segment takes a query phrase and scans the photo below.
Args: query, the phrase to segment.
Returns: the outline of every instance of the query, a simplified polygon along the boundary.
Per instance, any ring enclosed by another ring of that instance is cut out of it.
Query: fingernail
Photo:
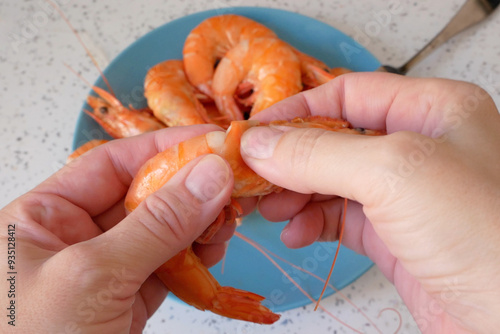
[[[248,130],[243,134],[241,142],[241,151],[249,157],[257,159],[268,159],[272,157],[274,151],[277,144],[284,132],[279,129],[275,128],[267,127],[256,127]]]
[[[287,224],[283,229],[280,235],[280,239],[283,243],[285,239],[286,239],[289,232],[289,230],[288,232],[289,228]]]
[[[204,157],[191,171],[187,177],[185,183],[186,188],[201,202],[206,202],[216,197],[227,184],[229,180],[230,173],[229,168],[224,160],[220,157],[216,155],[211,154]]]

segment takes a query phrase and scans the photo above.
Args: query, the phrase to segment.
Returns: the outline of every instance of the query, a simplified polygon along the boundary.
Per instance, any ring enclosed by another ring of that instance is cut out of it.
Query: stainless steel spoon
[[[381,71],[400,74],[405,74],[419,62],[448,40],[460,32],[485,19],[499,6],[500,0],[467,0],[458,12],[442,30],[421,50],[403,65],[399,67],[395,67],[388,65],[381,66],[377,71]]]

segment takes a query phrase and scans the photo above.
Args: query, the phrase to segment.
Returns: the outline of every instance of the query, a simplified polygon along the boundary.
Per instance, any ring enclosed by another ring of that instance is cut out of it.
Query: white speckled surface
[[[0,207],[31,188],[62,166],[70,150],[74,129],[80,108],[89,89],[64,66],[66,62],[93,83],[98,74],[82,48],[63,21],[42,1],[16,1],[0,1],[0,118],[0,157]],[[138,1],[125,5],[119,0],[107,0],[82,3],[73,0],[58,0],[61,6],[103,67],[129,44],[149,31],[173,19],[195,12],[219,7],[249,5],[278,8],[296,12],[321,20],[357,39],[371,51],[383,64],[400,65],[437,33],[461,5],[463,0],[432,1],[374,0],[328,0],[319,1],[261,0],[250,2],[240,0],[186,1],[160,0]],[[497,35],[500,30],[500,12],[494,14],[488,21],[456,37],[416,67],[409,75],[421,77],[436,76],[470,81],[481,85],[488,90],[498,104],[500,100],[500,42]],[[352,329],[320,312],[313,312],[311,306],[284,312],[281,320],[273,326],[259,326],[222,318],[167,300],[147,325],[145,333],[352,333]],[[378,318],[379,312],[385,308],[394,308],[402,314],[402,327],[399,333],[420,333],[393,286],[373,267],[361,278],[342,291],[373,320],[383,333],[394,333],[399,321],[395,313],[385,312]],[[354,307],[335,294],[323,301],[323,305],[339,319],[364,333],[377,333],[374,328]]]

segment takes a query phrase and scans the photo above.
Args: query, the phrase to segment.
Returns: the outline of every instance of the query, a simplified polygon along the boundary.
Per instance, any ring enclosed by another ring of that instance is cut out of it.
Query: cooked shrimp
[[[225,129],[227,129],[232,121],[226,116],[223,116],[219,110],[213,100],[208,102],[202,102],[203,105],[206,110],[209,117],[211,123],[215,124]]]
[[[271,122],[272,125],[277,126],[281,125],[289,127],[304,128],[320,128],[325,130],[345,133],[352,134],[373,136],[377,136],[387,134],[383,131],[377,130],[373,130],[362,128],[353,128],[349,122],[344,120],[338,119],[333,119],[328,117],[318,116],[311,116],[304,119],[298,117],[293,119],[289,121],[275,121]]]
[[[154,66],[148,71],[145,79],[144,92],[148,105],[152,110],[155,116],[168,126],[177,126],[210,123],[210,120],[204,107],[198,98],[196,90],[187,80],[184,71],[182,60],[168,60]]]
[[[160,188],[187,163],[200,155],[212,153],[219,155],[228,161],[233,171],[234,181],[233,198],[263,195],[282,190],[252,171],[244,162],[240,153],[240,140],[244,131],[251,127],[262,125],[257,121],[233,121],[227,131],[214,131],[188,140],[157,154],[143,165],[133,180],[125,199],[125,207],[129,212],[133,210],[148,196]],[[279,315],[274,314],[260,303],[263,298],[250,292],[240,290],[229,287],[222,287],[202,264],[198,258],[189,247],[168,261],[155,271],[157,275],[174,294],[187,303],[201,310],[209,310],[220,315],[231,318],[267,324],[273,323],[279,319]],[[291,121],[279,121],[270,123],[277,126],[318,127],[333,131],[349,132],[356,134],[366,134],[368,130],[353,129],[348,122],[321,117],[311,117],[303,120],[298,118]],[[217,225],[214,230],[213,223],[209,228],[211,236],[220,225],[220,220],[228,224],[235,216],[235,210],[230,206],[225,208],[217,220]],[[210,238],[205,231],[201,241],[206,241]],[[376,134],[384,134],[380,131]]]
[[[252,102],[251,116],[279,101],[300,92],[302,88],[301,79],[300,62],[292,49],[287,43],[275,38],[258,38],[243,41],[228,52],[220,62],[214,75],[213,84],[214,99],[221,113],[226,115],[233,120],[242,120],[244,116],[239,108],[234,96],[239,85],[244,82],[252,86],[253,94],[245,100]]]
[[[280,315],[274,313],[260,303],[266,298],[259,295],[246,291],[226,286],[221,286],[193,252],[191,246],[176,255],[157,269],[155,273],[175,296],[200,310],[208,310],[225,317],[257,323],[264,324],[271,324],[279,320]],[[197,298],[192,298],[194,293]]]
[[[262,193],[268,193],[278,188],[261,178],[243,163],[239,151],[239,139],[244,130],[250,126],[259,124],[255,122],[241,122],[241,124],[233,124],[228,131],[227,135],[222,131],[217,131],[193,138],[156,155],[145,164],[136,175],[130,187],[125,200],[126,209],[131,212],[150,194],[167,182],[176,172],[195,157],[209,153],[216,153],[226,158],[231,164],[235,178],[235,188],[232,194],[238,196],[244,194],[249,196]],[[175,295],[185,302],[201,310],[208,310],[223,316],[236,319],[260,323],[271,324],[278,320],[280,316],[272,312],[261,304],[263,297],[249,292],[229,287],[222,287],[211,274],[189,247],[168,261],[156,270],[156,274]],[[234,220],[235,216],[231,207],[226,207],[217,220],[219,224],[214,228],[213,223],[209,228],[210,232],[206,232],[196,241],[206,241],[216,230],[220,225],[221,219],[225,224],[229,219],[225,216],[229,209],[228,217]],[[248,185],[259,185],[254,188]]]
[[[190,82],[200,91],[210,97],[213,97],[212,88],[212,80],[216,63],[231,49],[242,41],[256,38],[269,37],[276,37],[275,33],[270,29],[257,22],[242,16],[232,14],[216,16],[206,19],[193,29],[187,37],[184,45],[183,56],[186,74]]]
[[[87,103],[92,107],[92,112],[85,110],[85,113],[94,119],[108,134],[114,138],[118,138],[129,137],[151,131],[158,130],[166,126],[153,116],[150,111],[145,110],[129,109],[123,106],[118,99],[99,87],[93,87],[93,90],[101,97],[88,96]]]

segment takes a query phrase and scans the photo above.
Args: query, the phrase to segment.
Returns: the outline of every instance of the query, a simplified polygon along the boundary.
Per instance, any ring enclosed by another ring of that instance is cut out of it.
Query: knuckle
[[[385,136],[378,138],[383,141],[383,145],[380,145],[379,149],[382,156],[389,165],[394,162],[395,158],[404,156],[416,148],[415,141],[417,134],[409,131],[398,131]]]
[[[161,195],[154,193],[147,198],[144,202],[144,206],[145,214],[139,217],[140,222],[155,234],[160,237],[166,233],[173,236],[177,240],[181,240],[188,234],[188,230],[187,226],[189,222],[196,215],[197,211],[196,205],[190,206],[186,203],[192,203],[182,198],[181,195],[169,192]]]
[[[78,289],[78,291],[86,291],[102,282],[106,281],[109,277],[108,273],[109,269],[106,268],[106,264],[101,261],[102,255],[96,253],[95,248],[91,245],[87,243],[78,243],[67,248],[63,251],[57,254],[54,258],[53,264],[59,268],[66,268],[64,276],[69,289]],[[49,274],[55,272],[49,269],[50,270],[44,271]],[[77,261],[79,265],[75,265],[74,261]]]
[[[415,176],[424,174],[435,169],[437,162],[438,164],[440,154],[435,154],[435,152],[442,152],[439,142],[432,138],[416,133],[408,131],[400,131],[378,138],[381,142],[378,146],[377,157],[381,171],[385,181],[388,181],[392,189],[396,184],[401,190],[401,186],[407,185],[407,181],[414,179]]]

